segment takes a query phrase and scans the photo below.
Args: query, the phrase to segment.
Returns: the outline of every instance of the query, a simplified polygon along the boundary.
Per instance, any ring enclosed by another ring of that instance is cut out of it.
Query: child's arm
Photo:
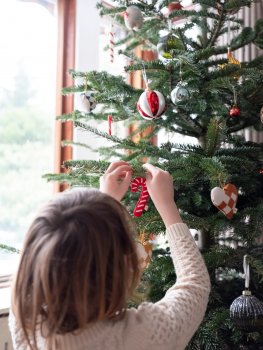
[[[109,195],[119,201],[123,198],[128,189],[129,188],[132,176],[132,168],[127,162],[123,161],[117,161],[119,162],[114,162],[110,164],[104,175],[100,179],[100,191]]]
[[[186,224],[184,224],[174,201],[174,196],[173,181],[171,175],[167,172],[153,166],[145,163],[144,167],[147,171],[146,180],[148,191],[166,226],[166,234],[171,250],[171,255],[175,268],[177,278],[175,284],[168,290],[163,298],[155,304],[147,303],[143,303],[138,309],[135,316],[131,311],[130,318],[131,323],[137,323],[137,318],[145,322],[143,326],[147,341],[145,348],[164,349],[176,349],[180,350],[184,349],[198,328],[204,316],[206,310],[210,288],[210,282],[208,273],[201,254]]]
[[[176,205],[174,201],[174,194],[173,181],[172,177],[168,172],[147,163],[143,165],[144,169],[147,171],[146,176],[146,182],[148,191],[155,206],[163,220],[166,228],[175,223],[183,223]]]

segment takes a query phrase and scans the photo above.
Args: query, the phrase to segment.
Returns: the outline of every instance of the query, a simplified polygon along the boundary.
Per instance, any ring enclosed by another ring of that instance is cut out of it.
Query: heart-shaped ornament
[[[216,187],[211,190],[211,199],[213,204],[230,220],[237,211],[236,206],[238,195],[238,191],[235,185],[231,184],[226,184],[223,189],[219,187]]]

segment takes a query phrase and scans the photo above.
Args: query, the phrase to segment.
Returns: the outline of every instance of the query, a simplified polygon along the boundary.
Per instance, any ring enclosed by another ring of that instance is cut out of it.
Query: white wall
[[[119,48],[114,50],[114,62],[110,63],[110,52],[103,49],[109,44],[109,34],[112,22],[108,16],[100,17],[96,4],[98,0],[77,0],[76,56],[76,60],[75,69],[85,72],[94,70],[99,71],[106,71],[111,74],[124,75],[124,66],[126,62],[124,57],[117,54]],[[105,145],[105,140],[90,133],[79,130],[74,130],[74,141],[88,144],[94,149]],[[99,160],[99,154],[85,148],[73,146],[73,159],[90,159]],[[122,122],[114,123],[113,121],[112,130],[114,135],[121,137],[124,133]],[[105,132],[108,132],[108,123],[104,122],[88,121],[88,124],[93,126]],[[126,33],[114,26],[113,31],[115,40]],[[77,93],[75,96],[75,108],[81,110],[81,106]],[[108,143],[110,148],[111,143]]]
[[[77,25],[76,30],[76,46],[75,69],[77,70],[84,71],[99,70],[99,45],[100,23],[100,17],[96,6],[97,0],[77,0],[77,10],[76,21]],[[99,139],[89,132],[88,134],[75,129],[74,132],[74,140],[83,143],[89,143],[96,147]],[[73,159],[82,159],[86,158],[93,159],[98,159],[98,156],[92,152],[81,147],[73,147]],[[80,105],[77,94],[75,97],[75,108],[78,109]]]

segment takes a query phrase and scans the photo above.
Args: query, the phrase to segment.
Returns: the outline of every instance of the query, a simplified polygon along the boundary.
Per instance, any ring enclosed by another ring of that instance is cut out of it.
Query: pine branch
[[[4,244],[0,244],[0,250],[1,250],[6,253],[15,253],[19,254],[20,252],[21,251],[15,248]]]

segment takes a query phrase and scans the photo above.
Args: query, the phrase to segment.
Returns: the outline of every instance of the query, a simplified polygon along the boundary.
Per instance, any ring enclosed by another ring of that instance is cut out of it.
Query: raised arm
[[[160,349],[170,349],[172,345],[174,349],[181,350],[185,348],[199,326],[204,316],[207,305],[210,288],[210,282],[208,273],[202,257],[196,244],[186,224],[184,224],[174,201],[174,196],[173,181],[171,175],[167,172],[155,167],[150,164],[145,164],[144,167],[147,172],[146,182],[149,193],[166,226],[166,233],[171,251],[171,255],[175,268],[177,278],[175,284],[167,291],[165,296],[158,302],[154,304],[144,304],[138,309],[139,314],[145,312],[149,319],[150,344],[160,344]]]

